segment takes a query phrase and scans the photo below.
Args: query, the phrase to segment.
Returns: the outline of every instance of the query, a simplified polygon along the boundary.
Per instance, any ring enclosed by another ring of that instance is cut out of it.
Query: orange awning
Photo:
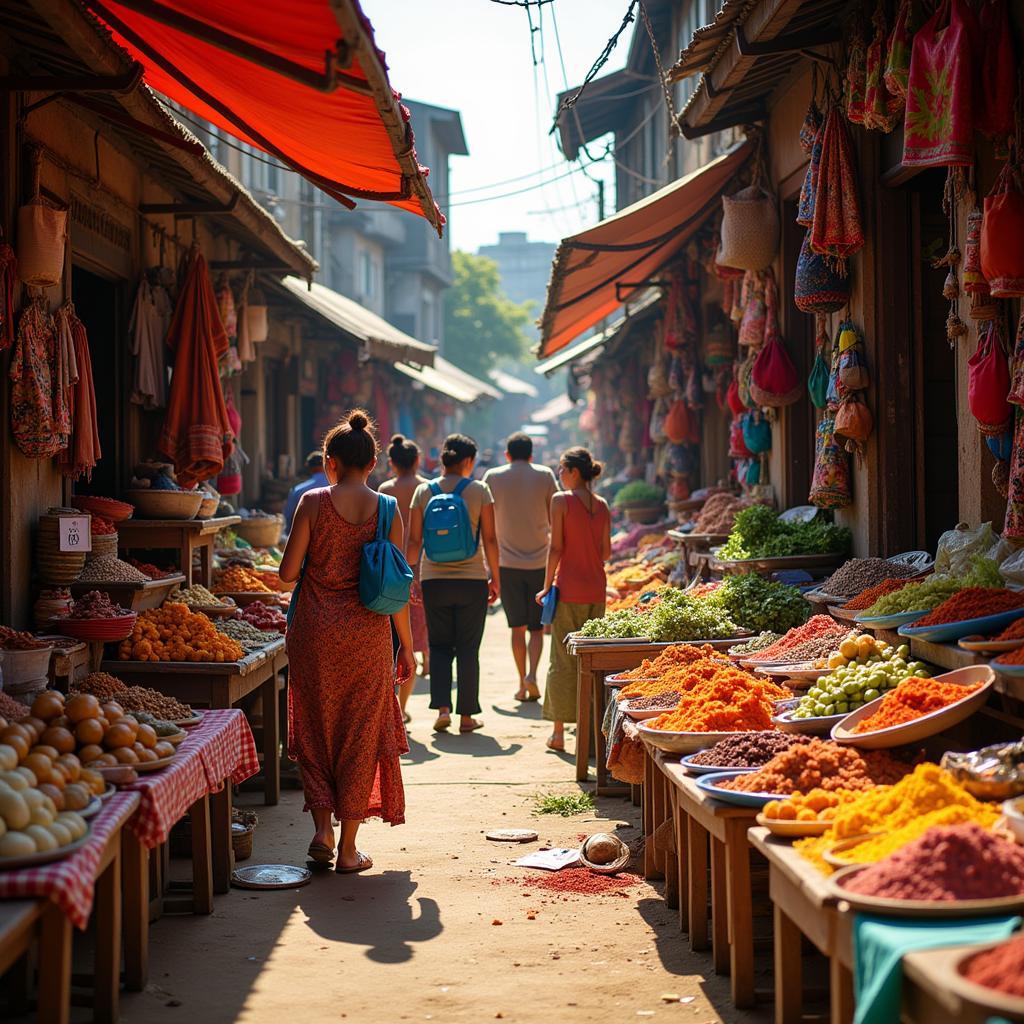
[[[546,305],[541,321],[542,339],[538,358],[548,358],[625,303],[636,290],[616,289],[616,284],[641,283],[657,272],[685,245],[720,201],[723,190],[751,151],[751,144],[744,141],[703,167],[581,233],[563,240],[558,247],[548,288]]]
[[[333,197],[351,207],[354,199],[379,200],[423,215],[440,231],[444,220],[426,184],[427,169],[417,163],[408,113],[389,83],[383,53],[375,47],[372,28],[355,0],[290,0],[286,3],[255,4],[248,0],[84,0],[85,6],[107,25],[117,42],[142,64],[147,84],[232,135],[283,161]]]

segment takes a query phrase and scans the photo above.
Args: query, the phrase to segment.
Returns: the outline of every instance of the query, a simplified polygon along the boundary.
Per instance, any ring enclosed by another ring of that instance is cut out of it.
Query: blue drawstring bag
[[[362,549],[359,580],[359,590],[360,600],[367,609],[383,615],[394,615],[408,603],[413,579],[413,572],[402,552],[388,538],[397,507],[397,500],[389,495],[378,495],[378,525],[375,539],[365,544]]]
[[[541,623],[544,627],[552,624],[558,604],[558,587],[552,586],[542,601]]]
[[[755,455],[759,455],[771,450],[772,444],[772,435],[771,424],[762,414],[756,411],[751,411],[744,415],[742,428],[744,441],[747,449]]]

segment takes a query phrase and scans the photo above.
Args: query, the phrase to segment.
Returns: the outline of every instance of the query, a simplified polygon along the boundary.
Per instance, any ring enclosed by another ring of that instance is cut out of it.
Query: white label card
[[[59,521],[59,551],[64,552],[91,552],[91,540],[90,517],[86,516],[77,517],[62,517]]]

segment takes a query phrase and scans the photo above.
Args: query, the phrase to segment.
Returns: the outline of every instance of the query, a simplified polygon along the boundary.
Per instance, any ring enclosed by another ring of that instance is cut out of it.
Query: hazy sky
[[[628,0],[560,0],[530,12],[538,31],[532,35],[539,64],[534,68],[527,11],[486,0],[363,0],[363,8],[375,27],[377,42],[387,56],[392,84],[407,97],[460,110],[470,155],[451,159],[450,235],[453,247],[474,251],[481,245],[495,242],[500,230],[526,230],[531,239],[554,242],[597,221],[596,187],[575,164],[565,162],[550,131],[556,93],[579,83],[621,21]],[[602,74],[623,67],[633,29],[629,26]],[[615,209],[610,161],[592,167],[590,174],[608,180],[607,213]]]

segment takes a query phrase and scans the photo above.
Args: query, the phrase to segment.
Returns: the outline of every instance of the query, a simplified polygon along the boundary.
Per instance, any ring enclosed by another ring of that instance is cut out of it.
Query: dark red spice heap
[[[963,968],[963,974],[968,980],[980,985],[1012,995],[1024,997],[1024,935],[1019,935],[972,957]]]
[[[950,900],[987,899],[1024,894],[1024,848],[997,836],[976,823],[932,827],[921,836],[882,860],[864,869],[844,884],[852,892],[895,899],[918,900]]]
[[[913,622],[914,627],[937,625],[973,619],[1017,609],[1024,605],[1024,594],[1005,589],[972,587],[962,589],[940,604],[927,615]]]
[[[550,892],[587,895],[600,895],[632,887],[640,882],[640,878],[632,874],[605,875],[592,873],[588,868],[566,868],[560,871],[530,876],[522,880],[522,885]]]
[[[678,703],[681,695],[678,691],[670,690],[651,696],[630,698],[629,705],[632,710],[673,709]]]

